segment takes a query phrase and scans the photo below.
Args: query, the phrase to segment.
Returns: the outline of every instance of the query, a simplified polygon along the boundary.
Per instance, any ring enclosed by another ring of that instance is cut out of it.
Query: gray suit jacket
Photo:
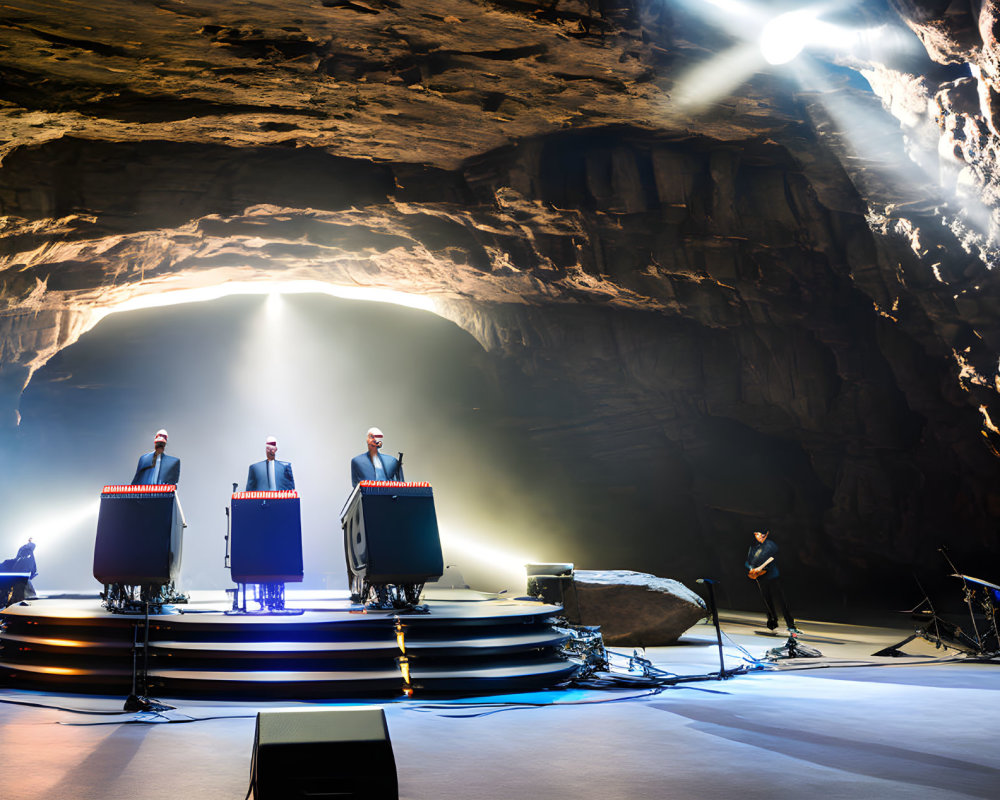
[[[352,486],[356,486],[362,480],[376,480],[375,469],[367,452],[353,458],[351,462],[351,472]],[[400,463],[397,458],[384,453],[379,453],[386,475],[386,480],[399,481],[404,480]]]
[[[268,491],[267,461],[265,460],[250,465],[246,485],[246,491]],[[295,490],[295,484],[292,469],[290,462],[280,461],[275,459],[274,464],[275,482],[276,490]]]
[[[149,485],[154,483],[154,478],[155,469],[153,465],[153,458],[155,450],[142,455],[139,459],[136,472],[131,485]],[[177,484],[179,480],[180,468],[180,458],[163,454],[159,474],[159,480],[155,482],[161,484]]]

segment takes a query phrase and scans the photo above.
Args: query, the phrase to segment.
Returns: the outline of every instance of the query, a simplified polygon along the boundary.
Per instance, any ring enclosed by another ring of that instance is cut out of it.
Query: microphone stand
[[[230,507],[228,504],[225,508],[226,523],[224,568],[231,569],[231,520]],[[240,587],[238,584],[235,589],[226,589],[227,595],[231,590],[233,594],[233,601],[231,611],[235,612],[240,609],[239,600],[239,595]],[[235,482],[232,483],[232,493],[236,492],[238,484]],[[244,599],[243,608],[245,611],[245,588],[244,591]]]
[[[724,654],[721,635],[721,629],[717,607],[714,592],[714,584],[718,581],[708,578],[699,578],[695,582],[707,585],[708,593],[709,606],[717,636],[717,640],[720,662],[720,669],[717,680],[722,680],[732,676],[726,672],[724,664]]]
[[[974,595],[974,589],[971,589],[965,575],[959,572],[957,568],[948,555],[946,549],[943,545],[938,549],[953,571],[953,576],[961,578],[963,585],[964,598],[968,608],[977,651],[981,655],[983,651],[983,643],[976,624],[974,611],[972,603],[972,599]]]
[[[230,533],[230,505],[225,507],[226,524],[225,545],[224,564],[224,568],[231,568]],[[238,485],[236,482],[232,483],[233,493],[235,493]]]
[[[144,606],[143,627],[143,664],[141,673],[141,688],[138,678],[139,669],[138,664],[138,624],[133,627],[132,691],[126,699],[124,705],[123,710],[127,712],[156,712],[175,709],[174,707],[157,701],[147,697],[148,687],[149,653],[149,609],[150,603],[148,598],[142,602]],[[140,687],[143,694],[138,694]]]

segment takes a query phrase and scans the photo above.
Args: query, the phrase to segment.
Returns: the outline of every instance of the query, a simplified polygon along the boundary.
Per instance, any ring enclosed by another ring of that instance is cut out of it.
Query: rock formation
[[[605,644],[611,646],[662,646],[674,643],[692,626],[707,615],[706,605],[699,596],[677,581],[637,572],[618,570],[594,571],[581,570],[574,573],[572,586],[576,594],[565,600],[567,614],[575,623],[600,627]],[[571,618],[574,610],[578,618]]]

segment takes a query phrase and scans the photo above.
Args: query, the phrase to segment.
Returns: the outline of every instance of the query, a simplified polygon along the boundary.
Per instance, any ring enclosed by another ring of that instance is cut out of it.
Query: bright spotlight
[[[460,538],[449,535],[447,537],[442,533],[442,543],[448,550],[459,554],[464,557],[472,559],[506,574],[513,574],[523,578],[525,574],[525,564],[535,562],[533,558],[480,544],[464,538]]]
[[[25,540],[30,537],[36,540],[36,544],[49,548],[74,530],[81,524],[90,519],[96,520],[99,510],[99,500],[91,500],[73,509],[39,519],[33,521],[22,529],[21,537]]]
[[[816,12],[808,9],[800,9],[779,15],[765,24],[759,40],[759,47],[764,58],[773,66],[787,63],[797,57],[809,42],[816,24]]]

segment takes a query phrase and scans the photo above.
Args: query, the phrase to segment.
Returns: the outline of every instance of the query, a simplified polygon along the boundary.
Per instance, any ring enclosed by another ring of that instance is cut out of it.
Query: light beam
[[[516,554],[510,551],[482,544],[464,537],[460,537],[441,532],[442,547],[460,556],[459,560],[464,557],[478,562],[481,566],[488,567],[494,572],[502,575],[506,578],[515,578],[519,581],[518,585],[522,585],[526,580],[525,564],[537,562],[533,556]]]
[[[21,532],[17,535],[21,541],[15,546],[15,550],[29,538],[34,539],[37,546],[43,549],[48,549],[57,544],[84,522],[92,519],[96,522],[100,504],[100,500],[88,500],[86,503],[68,510],[33,519],[27,525],[13,526]]]

